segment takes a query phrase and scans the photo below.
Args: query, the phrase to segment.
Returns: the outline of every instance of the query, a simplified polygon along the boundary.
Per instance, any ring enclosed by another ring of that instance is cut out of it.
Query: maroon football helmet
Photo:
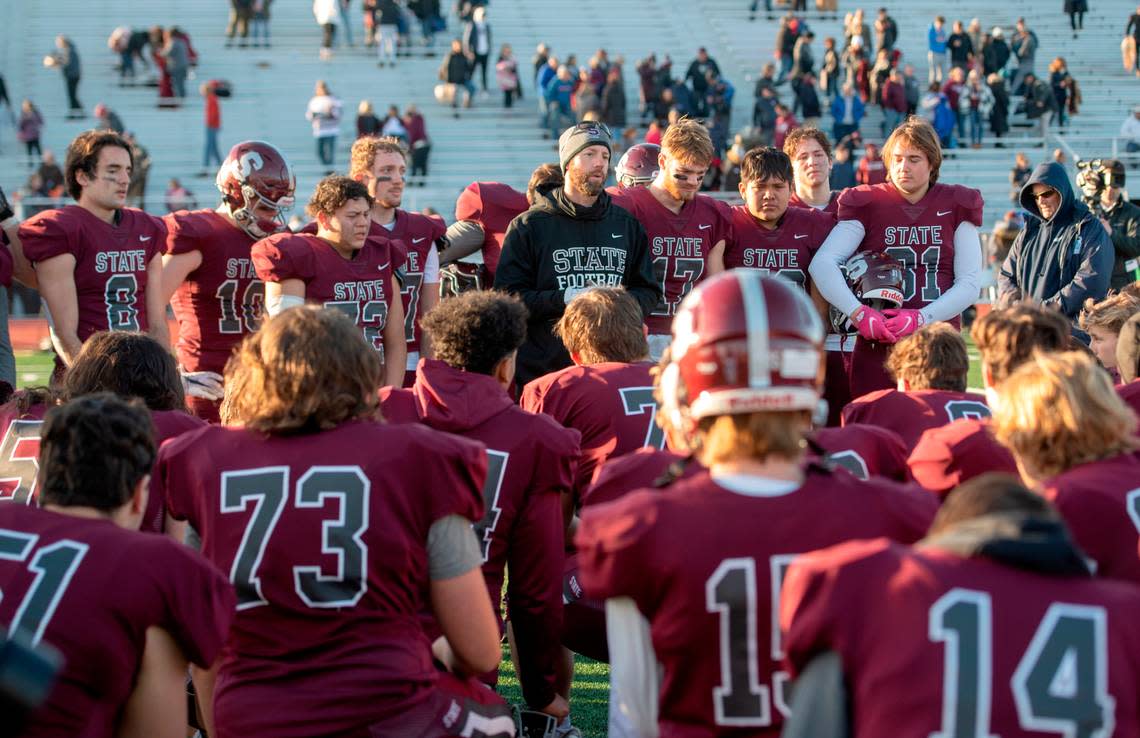
[[[817,410],[823,376],[824,326],[814,306],[802,289],[779,277],[766,275],[756,270],[735,269],[707,279],[686,297],[674,318],[671,357],[677,368],[678,388],[685,392],[688,415],[693,419],[728,414],[745,414],[760,411]]]
[[[624,188],[629,188],[648,185],[655,179],[659,171],[659,155],[661,150],[659,145],[646,143],[640,143],[629,148],[620,159],[615,170],[615,175],[620,186]]]
[[[285,215],[293,206],[296,180],[292,167],[283,153],[273,145],[262,141],[245,141],[233,146],[218,172],[215,183],[221,193],[223,201],[239,226],[251,236],[260,239],[284,230],[286,226]],[[273,208],[276,213],[272,218],[259,217],[254,209],[260,204]]]
[[[843,267],[848,286],[856,298],[863,304],[881,313],[884,309],[901,307],[903,301],[903,269],[902,264],[884,252],[861,252],[852,256]],[[839,334],[853,334],[857,332],[850,318],[832,306],[829,313],[833,327]]]

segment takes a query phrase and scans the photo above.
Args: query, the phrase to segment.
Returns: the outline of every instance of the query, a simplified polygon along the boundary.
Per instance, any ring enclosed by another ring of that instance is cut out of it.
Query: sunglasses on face
[[[1037,193],[1033,193],[1032,196],[1035,201],[1039,202],[1043,200],[1050,199],[1056,196],[1059,196],[1059,193],[1055,190],[1050,189]]]

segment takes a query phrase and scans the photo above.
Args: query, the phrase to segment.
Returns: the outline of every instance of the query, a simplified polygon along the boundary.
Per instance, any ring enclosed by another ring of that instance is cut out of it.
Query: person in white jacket
[[[313,12],[318,24],[321,26],[323,33],[320,54],[321,60],[329,60],[332,55],[332,47],[335,37],[337,27],[341,19],[339,0],[314,0],[313,7]]]
[[[1124,140],[1125,150],[1130,153],[1140,151],[1140,105],[1133,107],[1132,114],[1127,117],[1123,122],[1120,129],[1120,135]]]
[[[305,117],[311,121],[313,133],[317,143],[317,153],[322,164],[331,170],[333,166],[336,138],[339,133],[340,123],[342,115],[342,103],[340,99],[332,95],[325,80],[317,80],[314,96],[309,102]]]

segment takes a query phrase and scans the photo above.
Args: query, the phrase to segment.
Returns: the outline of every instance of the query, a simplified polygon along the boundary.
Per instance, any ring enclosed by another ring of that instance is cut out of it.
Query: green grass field
[[[15,351],[16,365],[16,376],[18,388],[33,386],[46,386],[49,380],[54,367],[54,354],[49,351]]]

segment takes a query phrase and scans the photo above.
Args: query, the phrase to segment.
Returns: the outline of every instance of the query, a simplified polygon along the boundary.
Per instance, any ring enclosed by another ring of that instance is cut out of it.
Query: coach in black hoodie
[[[541,194],[533,206],[512,222],[504,238],[501,258],[494,280],[494,288],[520,296],[529,311],[527,340],[518,350],[516,382],[520,387],[534,378],[572,364],[567,351],[552,330],[571,298],[593,286],[624,286],[641,306],[643,316],[651,311],[662,296],[661,286],[655,279],[645,230],[630,213],[612,204],[604,186],[607,177],[612,146],[611,132],[601,123],[585,122],[566,130],[559,139],[559,159],[566,179],[562,187]]]

